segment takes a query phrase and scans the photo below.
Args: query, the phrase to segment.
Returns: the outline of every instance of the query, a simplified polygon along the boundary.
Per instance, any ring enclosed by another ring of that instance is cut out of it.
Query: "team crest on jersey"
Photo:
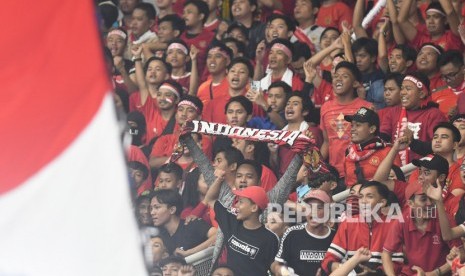
[[[439,236],[438,235],[434,235],[433,238],[433,244],[437,245],[441,244],[440,239],[439,241]]]
[[[371,165],[378,166],[380,162],[379,157],[375,156],[371,157],[373,158],[370,158],[369,162]]]
[[[350,125],[349,122],[345,121],[343,112],[342,114],[341,112],[338,116],[330,121],[330,125],[332,129],[336,132],[339,139],[341,139],[344,135],[346,132],[346,131]]]

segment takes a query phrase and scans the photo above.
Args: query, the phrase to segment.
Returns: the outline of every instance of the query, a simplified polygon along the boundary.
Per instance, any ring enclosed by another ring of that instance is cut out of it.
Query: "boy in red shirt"
[[[329,163],[337,169],[341,177],[345,176],[344,164],[345,156],[345,152],[350,142],[350,123],[344,120],[344,116],[354,114],[359,108],[364,107],[371,108],[372,104],[356,96],[355,87],[359,85],[362,80],[360,71],[353,63],[342,61],[336,67],[335,73],[332,81],[335,99],[326,102],[322,105],[320,113],[320,127],[323,133],[323,144],[321,147],[321,153],[324,159],[329,158]]]
[[[348,115],[344,116],[345,121],[351,122],[351,143],[347,150],[345,160],[345,181],[347,186],[351,186],[364,180],[372,179],[381,161],[385,158],[391,147],[387,146],[383,140],[377,136],[379,133],[379,118],[375,111],[364,107],[362,107],[353,115]],[[398,156],[395,161],[395,165],[400,166],[400,159]]]
[[[209,15],[209,11],[208,6],[204,1],[200,0],[190,0],[185,2],[184,6],[183,17],[185,21],[186,25],[186,31],[181,35],[181,39],[187,43],[190,48],[193,44],[200,51],[197,57],[198,63],[198,71],[201,77],[204,71],[206,63],[206,59],[207,49],[214,37],[214,33],[205,31],[203,26],[207,19]],[[206,79],[206,75],[200,80],[205,81]]]

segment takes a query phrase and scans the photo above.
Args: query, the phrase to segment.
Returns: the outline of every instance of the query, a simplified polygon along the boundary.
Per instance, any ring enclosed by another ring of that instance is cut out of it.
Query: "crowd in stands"
[[[147,242],[150,275],[195,275],[195,270],[184,258],[214,246],[212,269],[204,276],[317,275],[465,275],[465,239],[465,22],[465,5],[456,0],[386,0],[379,13],[369,14],[382,0],[123,0],[96,1],[107,64],[114,90],[115,105],[127,124],[126,135],[131,137],[127,155],[136,219],[149,238]],[[250,128],[277,131],[300,131],[320,152],[296,151],[288,145],[238,137],[200,134],[190,127],[193,120],[227,125],[232,128]],[[334,209],[333,196],[348,189],[348,197],[342,203],[342,213]],[[315,170],[307,165],[318,158],[325,164]]]

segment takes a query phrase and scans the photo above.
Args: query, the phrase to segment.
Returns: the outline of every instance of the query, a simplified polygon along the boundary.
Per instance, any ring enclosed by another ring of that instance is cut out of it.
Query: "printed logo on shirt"
[[[243,241],[239,239],[233,235],[229,238],[228,243],[230,248],[239,253],[249,257],[249,258],[254,259],[257,255],[260,249]]]
[[[421,124],[420,122],[414,123],[408,122],[408,128],[413,131],[414,137],[414,139],[419,139],[419,133],[421,129]]]
[[[339,139],[341,139],[344,135],[350,124],[348,123],[350,122],[345,121],[343,112],[342,114],[341,112],[335,119],[330,120],[330,125],[332,129],[336,132]]]
[[[370,160],[369,162],[371,165],[378,166],[380,162],[379,157],[375,156],[373,156]]]
[[[318,261],[318,262],[323,260],[326,253],[326,251],[319,251],[305,250],[301,250],[300,253],[300,260],[305,261]]]
[[[442,244],[441,243],[439,239],[439,236],[438,235],[434,235],[433,238],[433,244],[438,245]]]

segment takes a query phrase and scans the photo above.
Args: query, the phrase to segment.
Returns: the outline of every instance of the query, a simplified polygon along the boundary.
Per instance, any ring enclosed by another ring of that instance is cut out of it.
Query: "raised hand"
[[[136,58],[140,58],[142,53],[142,49],[141,45],[135,44],[133,46],[132,44],[131,51],[132,55]]]
[[[263,40],[257,45],[256,52],[256,60],[261,62],[262,61],[263,61],[265,53],[265,41]]]
[[[195,270],[193,266],[191,265],[183,265],[178,272],[177,276],[194,276],[195,272]]]
[[[192,61],[197,60],[197,55],[198,57],[199,50],[195,45],[191,45],[189,54],[190,58]]]

